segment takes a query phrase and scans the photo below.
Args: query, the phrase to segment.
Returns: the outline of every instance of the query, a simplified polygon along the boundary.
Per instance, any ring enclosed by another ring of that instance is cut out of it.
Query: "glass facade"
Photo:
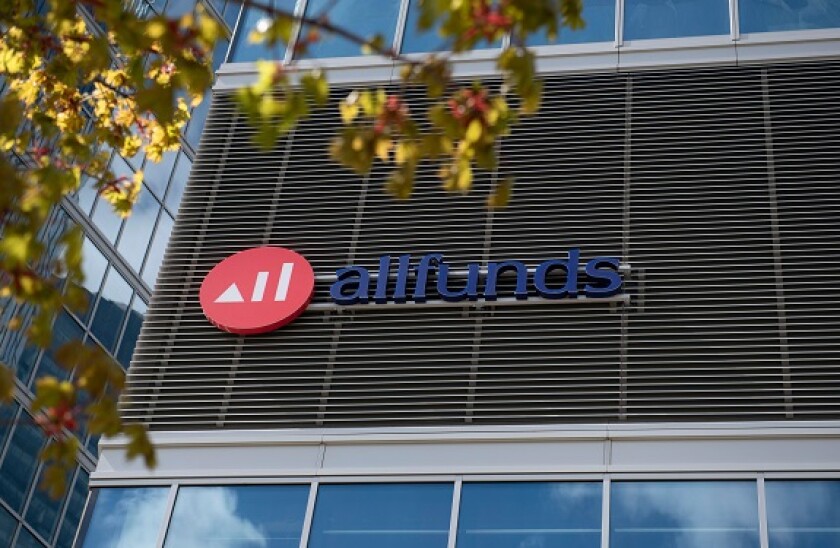
[[[141,154],[126,159],[112,151],[111,167],[118,176],[132,177],[136,170],[144,169],[145,183],[132,215],[124,221],[114,214],[109,204],[99,199],[89,182],[81,187],[72,202],[53,212],[40,236],[50,252],[55,252],[60,238],[74,220],[79,220],[84,232],[84,286],[88,299],[87,309],[79,311],[63,311],[54,320],[52,345],[42,352],[28,345],[21,333],[0,329],[0,361],[13,367],[23,389],[32,394],[36,379],[45,374],[65,378],[70,374],[55,361],[54,350],[67,340],[83,340],[86,344],[99,346],[116,358],[122,366],[128,367],[180,202],[202,131],[210,99],[209,89],[205,102],[193,110],[191,119],[183,133],[183,151],[167,155],[161,163],[150,162]],[[88,493],[88,477],[96,460],[98,438],[81,433],[83,453],[79,465],[68,479],[68,490],[59,500],[53,500],[37,487],[42,473],[37,454],[46,441],[27,413],[16,404],[0,407],[4,425],[0,427],[0,546],[71,547],[81,519]],[[176,16],[191,12],[200,1],[224,23],[230,36],[238,17],[241,3],[230,0],[133,0],[125,4],[140,16],[161,13]],[[14,314],[24,319],[24,327],[33,315],[33,310],[3,302],[2,320]],[[217,68],[225,58],[229,38],[222,38],[214,55],[214,63]],[[107,541],[103,546],[118,546]]]
[[[304,530],[308,530],[307,548],[447,547],[453,531],[457,548],[561,547],[566,548],[658,548],[759,547],[761,523],[766,521],[770,548],[833,548],[840,544],[840,480],[765,480],[765,501],[759,501],[758,480],[706,481],[613,481],[606,487],[601,481],[475,482],[322,484],[318,485],[180,486],[171,519],[167,525],[164,510],[170,490],[162,487],[98,489],[97,504],[84,535],[83,548],[121,546],[120,539],[132,537],[134,548],[152,547],[165,531],[167,547],[298,547]],[[103,506],[123,510],[105,515]]]

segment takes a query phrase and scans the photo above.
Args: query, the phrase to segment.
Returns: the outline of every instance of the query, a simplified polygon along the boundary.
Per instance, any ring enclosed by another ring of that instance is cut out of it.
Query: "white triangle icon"
[[[244,299],[236,283],[233,283],[213,302],[218,303],[235,303],[244,302]]]

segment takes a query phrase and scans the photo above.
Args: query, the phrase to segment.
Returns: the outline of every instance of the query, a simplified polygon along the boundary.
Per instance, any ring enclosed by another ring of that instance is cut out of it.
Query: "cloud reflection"
[[[257,525],[245,518],[237,515],[238,499],[234,489],[220,487],[194,489],[183,489],[179,493],[174,516],[166,542],[166,547],[181,548],[206,548],[210,546],[217,548],[261,548],[269,546],[266,533]]]

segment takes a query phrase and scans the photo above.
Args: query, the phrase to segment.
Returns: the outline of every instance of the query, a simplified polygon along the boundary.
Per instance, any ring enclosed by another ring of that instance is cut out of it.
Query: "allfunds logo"
[[[606,298],[621,293],[623,285],[619,258],[597,257],[583,262],[579,249],[571,248],[566,258],[544,260],[532,270],[519,260],[490,262],[484,267],[477,263],[470,263],[461,272],[452,268],[439,253],[425,254],[413,266],[412,255],[381,256],[376,274],[361,266],[350,266],[338,270],[329,291],[333,302],[340,305],[403,303],[425,303],[429,298],[448,302],[471,301],[496,301],[502,296],[523,300],[535,297],[552,300],[586,297],[592,299]],[[315,276],[311,266],[304,257],[288,249],[273,247],[262,247],[241,252],[227,258],[213,268],[203,282],[200,291],[201,306],[208,319],[222,330],[243,335],[264,333],[288,324],[306,309],[314,292]]]
[[[262,247],[239,252],[223,260],[210,271],[200,287],[200,302],[205,315],[215,325],[224,331],[244,335],[264,333],[281,327],[291,322],[307,308],[314,291],[315,276],[311,266],[305,258],[291,250],[277,247]]]

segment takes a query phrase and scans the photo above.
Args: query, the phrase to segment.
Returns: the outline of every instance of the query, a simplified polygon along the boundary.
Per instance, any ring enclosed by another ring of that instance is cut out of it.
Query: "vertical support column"
[[[610,544],[610,503],[611,479],[606,475],[603,480],[602,501],[602,529],[601,548],[609,548]]]
[[[739,7],[738,0],[729,0],[730,30],[731,40],[736,43],[740,38]]]
[[[310,491],[304,518],[304,521],[299,548],[307,548],[313,520],[316,500],[319,486],[319,482],[315,481],[310,485]]]
[[[451,512],[449,534],[447,548],[455,548],[456,546],[461,494],[462,488],[462,477],[458,477],[454,483],[453,492],[453,498]]]
[[[615,47],[620,50],[624,43],[623,29],[624,25],[624,0],[616,0],[615,19]]]
[[[407,23],[410,0],[401,0],[400,10],[398,16],[397,25],[392,46],[393,50],[397,52],[401,52],[403,38],[405,34],[405,28]]]
[[[170,488],[162,521],[155,546],[158,548],[162,548],[164,545],[170,521],[173,513],[179,486],[178,484],[173,484]]]
[[[761,68],[761,77],[765,140],[767,162],[768,190],[771,224],[777,314],[779,330],[779,348],[782,367],[782,376],[786,418],[793,418],[793,406],[788,335],[786,319],[783,269],[782,265],[775,169],[774,152],[768,76],[766,68]]]
[[[760,548],[769,548],[769,538],[766,505],[766,491],[764,473],[758,475],[757,484],[758,504],[759,528]]]

